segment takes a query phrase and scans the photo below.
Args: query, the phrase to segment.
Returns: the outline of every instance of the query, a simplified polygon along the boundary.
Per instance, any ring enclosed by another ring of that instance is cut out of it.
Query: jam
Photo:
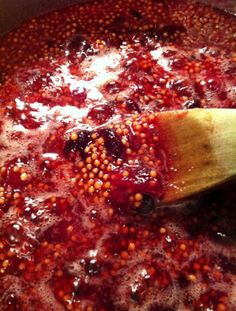
[[[143,311],[232,311],[236,309],[236,250],[235,245],[236,207],[235,182],[172,206],[160,206],[168,171],[168,160],[158,127],[158,111],[214,107],[236,108],[235,80],[236,66],[236,21],[233,15],[192,1],[118,0],[104,0],[73,6],[30,20],[1,38],[0,51],[0,310],[12,310]]]

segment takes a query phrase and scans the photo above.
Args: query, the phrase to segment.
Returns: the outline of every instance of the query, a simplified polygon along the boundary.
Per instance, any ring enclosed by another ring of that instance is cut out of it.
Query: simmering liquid
[[[236,196],[234,183],[174,206],[158,207],[158,201],[163,194],[168,161],[159,138],[158,125],[158,112],[164,110],[206,108],[236,108],[236,20],[234,16],[209,7],[189,1],[121,0],[105,0],[70,7],[30,20],[2,38],[0,44],[0,286],[0,310],[17,310],[138,311],[188,311],[192,310],[211,311],[236,311]]]

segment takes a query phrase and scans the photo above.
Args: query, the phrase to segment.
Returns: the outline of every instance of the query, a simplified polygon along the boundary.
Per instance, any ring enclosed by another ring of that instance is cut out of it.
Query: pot
[[[37,15],[45,13],[56,8],[61,8],[78,3],[82,2],[87,0],[9,0],[0,0],[0,33],[4,33],[12,29],[18,25],[23,21]],[[201,1],[209,3],[219,8],[232,12],[236,12],[236,7],[235,0],[222,1],[210,0]],[[92,260],[85,265],[86,273],[91,273],[95,275],[99,270],[98,268],[96,272],[96,264],[95,266]],[[153,203],[153,199],[149,196],[145,195],[146,204],[152,207]],[[165,228],[160,228],[160,234],[165,233]],[[1,308],[1,293],[0,291],[0,310]],[[190,275],[190,279],[194,280],[194,276]],[[137,299],[135,295],[136,291],[134,291],[134,300]],[[132,248],[134,243],[131,243],[131,250]],[[144,210],[144,216],[147,211]],[[183,244],[183,249],[185,248],[185,244]],[[49,303],[53,302],[50,299]],[[183,216],[187,217],[188,214]],[[30,309],[33,310],[34,306]],[[190,204],[194,204],[194,202]],[[169,242],[169,240],[166,241]],[[126,256],[126,254],[123,255]]]

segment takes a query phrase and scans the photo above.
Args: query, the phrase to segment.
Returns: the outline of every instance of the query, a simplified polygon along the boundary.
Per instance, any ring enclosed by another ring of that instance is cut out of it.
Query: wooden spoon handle
[[[223,182],[236,175],[236,109],[194,109],[186,112],[181,111],[177,112],[165,112],[160,121],[161,126],[165,133],[169,155],[171,159],[172,165],[170,177],[163,200],[169,202],[181,199],[201,191],[206,190]]]

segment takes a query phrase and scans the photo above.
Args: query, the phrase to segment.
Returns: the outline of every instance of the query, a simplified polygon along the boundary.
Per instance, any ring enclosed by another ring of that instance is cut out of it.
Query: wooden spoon
[[[160,132],[167,154],[170,159],[170,172],[165,189],[163,199],[163,203],[168,203],[180,200],[218,185],[226,181],[236,175],[236,109],[194,109],[185,111],[176,111],[160,112],[159,117]]]

